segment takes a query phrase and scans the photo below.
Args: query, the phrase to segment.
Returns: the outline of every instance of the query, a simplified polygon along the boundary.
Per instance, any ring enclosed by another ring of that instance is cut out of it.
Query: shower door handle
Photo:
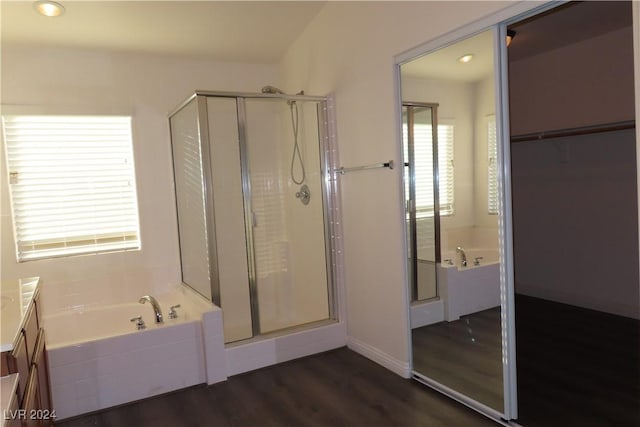
[[[252,210],[251,215],[252,227],[256,228],[258,224],[257,217],[257,216],[254,210],[253,212]]]

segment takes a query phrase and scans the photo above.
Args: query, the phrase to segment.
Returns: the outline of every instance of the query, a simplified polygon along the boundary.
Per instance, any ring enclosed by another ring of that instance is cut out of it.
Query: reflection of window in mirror
[[[488,213],[494,215],[498,215],[498,170],[497,147],[496,120],[495,115],[489,115],[486,119],[487,141],[488,163]]]
[[[415,180],[421,184],[416,186],[416,218],[434,217],[434,211],[433,194],[434,190],[433,175],[433,159],[432,128],[431,124],[414,123],[414,161],[423,167],[416,169]],[[440,215],[445,216],[454,215],[454,120],[440,119],[438,126],[438,154]],[[403,122],[404,153],[408,153],[407,140],[408,142],[407,124]],[[408,177],[405,173],[405,188],[408,192],[409,185],[407,181]]]

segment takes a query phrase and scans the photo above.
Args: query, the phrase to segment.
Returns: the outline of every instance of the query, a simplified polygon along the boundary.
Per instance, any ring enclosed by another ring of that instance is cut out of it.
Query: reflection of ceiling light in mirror
[[[65,9],[61,4],[54,1],[46,1],[38,1],[34,2],[34,7],[37,12],[44,16],[51,17],[56,17],[61,15],[64,13]]]
[[[463,63],[467,63],[471,61],[473,59],[474,55],[472,54],[465,54],[457,59],[458,62]]]

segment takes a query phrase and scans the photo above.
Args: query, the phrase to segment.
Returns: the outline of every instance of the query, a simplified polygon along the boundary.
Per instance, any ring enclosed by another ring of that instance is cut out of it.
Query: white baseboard
[[[401,376],[404,378],[411,378],[411,371],[409,362],[402,361],[391,356],[375,347],[372,346],[352,337],[348,337],[347,342],[347,347],[384,367]]]

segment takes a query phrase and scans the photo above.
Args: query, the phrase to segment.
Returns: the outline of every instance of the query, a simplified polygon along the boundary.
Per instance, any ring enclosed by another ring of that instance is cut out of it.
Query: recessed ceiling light
[[[458,62],[463,63],[467,63],[471,61],[473,59],[474,55],[472,54],[465,54],[457,59]]]
[[[37,12],[44,16],[51,17],[56,17],[61,15],[64,13],[65,9],[61,4],[54,1],[42,0],[34,2],[34,7]]]

